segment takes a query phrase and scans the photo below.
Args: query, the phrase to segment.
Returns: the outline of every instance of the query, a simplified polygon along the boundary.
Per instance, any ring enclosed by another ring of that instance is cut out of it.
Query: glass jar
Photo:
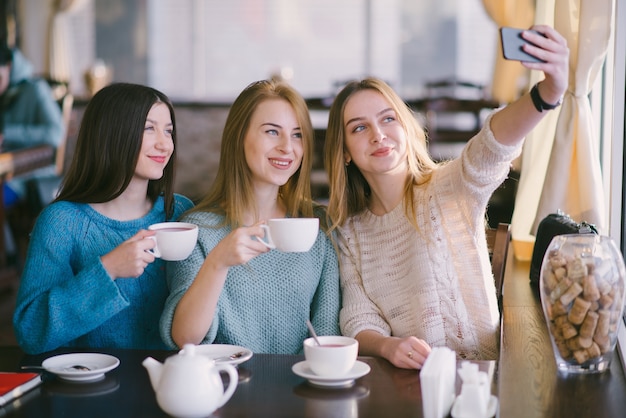
[[[616,346],[617,334],[624,310],[625,267],[623,255],[610,237],[591,234],[555,235],[546,251],[542,264],[540,278],[540,293],[542,305],[549,331],[558,370],[569,373],[597,373],[608,369]]]

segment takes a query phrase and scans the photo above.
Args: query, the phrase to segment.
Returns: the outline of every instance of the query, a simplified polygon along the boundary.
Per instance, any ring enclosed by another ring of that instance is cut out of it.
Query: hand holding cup
[[[198,234],[198,226],[194,224],[181,222],[165,222],[149,225],[148,229],[157,232],[154,236],[148,238],[155,240],[156,245],[150,252],[157,257],[161,258],[168,261],[177,261],[186,259],[191,253],[196,245]]]
[[[274,248],[284,252],[304,252],[309,251],[314,244],[317,238],[319,227],[319,218],[276,218],[268,220],[266,225],[261,225],[265,232],[265,237],[257,239],[269,248],[274,249]]]

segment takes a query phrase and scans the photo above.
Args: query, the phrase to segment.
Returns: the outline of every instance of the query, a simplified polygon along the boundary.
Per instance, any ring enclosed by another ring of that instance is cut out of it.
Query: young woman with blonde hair
[[[322,228],[312,249],[302,253],[286,253],[269,249],[257,240],[265,235],[261,225],[268,219],[290,217],[325,217],[323,210],[311,201],[310,182],[313,130],[305,101],[289,84],[275,81],[260,81],[251,84],[242,91],[231,107],[223,132],[219,168],[214,185],[205,198],[191,211],[183,217],[184,221],[198,224],[200,228],[197,246],[189,259],[175,263],[168,273],[170,293],[161,322],[162,337],[172,348],[181,347],[186,343],[218,343],[244,346],[256,352],[298,354],[307,335],[306,319],[310,319],[317,331],[322,334],[339,334],[338,317],[340,301],[337,256],[331,241]]]
[[[456,351],[458,357],[470,359],[495,359],[498,355],[499,313],[485,236],[485,210],[491,195],[507,176],[511,161],[520,154],[524,136],[557,104],[567,88],[569,52],[564,38],[549,26],[533,27],[545,36],[525,31],[523,37],[534,45],[526,44],[525,51],[545,61],[541,63],[523,63],[527,68],[544,71],[545,78],[528,94],[488,116],[481,131],[469,141],[458,159],[436,165],[428,155],[425,133],[401,98],[383,81],[370,78],[349,83],[337,96],[331,108],[325,146],[325,163],[331,183],[328,211],[340,250],[340,268],[343,302],[340,320],[342,332],[359,340],[361,354],[382,356],[400,368],[421,368],[433,346],[446,346]]]

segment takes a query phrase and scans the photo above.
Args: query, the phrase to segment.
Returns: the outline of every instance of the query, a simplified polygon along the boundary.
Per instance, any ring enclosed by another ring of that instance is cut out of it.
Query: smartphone
[[[522,45],[528,42],[521,37],[521,33],[525,30],[521,29],[508,27],[501,27],[500,30],[503,54],[504,58],[508,60],[513,60],[529,62],[546,62],[532,55],[529,54],[522,50]],[[540,32],[534,31],[534,32],[543,36]]]

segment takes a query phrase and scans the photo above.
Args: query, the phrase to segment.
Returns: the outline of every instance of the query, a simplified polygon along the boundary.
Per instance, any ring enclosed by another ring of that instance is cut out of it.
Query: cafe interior
[[[539,222],[560,209],[577,222],[593,223],[600,234],[611,237],[623,254],[626,247],[626,208],[624,174],[626,52],[626,6],[616,0],[344,0],[142,0],[0,0],[3,43],[19,48],[42,78],[48,80],[63,114],[66,136],[57,150],[37,149],[25,153],[1,152],[0,161],[2,180],[26,175],[40,164],[54,164],[57,176],[33,191],[24,206],[0,210],[4,232],[0,251],[0,333],[0,349],[6,348],[0,367],[11,368],[22,359],[12,332],[11,318],[21,265],[27,249],[29,232],[40,209],[50,202],[70,161],[82,114],[91,96],[110,82],[128,82],[149,85],[166,93],[174,102],[178,134],[178,166],[174,190],[197,202],[212,184],[217,168],[222,130],[232,101],[247,84],[260,79],[279,78],[288,81],[306,98],[316,135],[311,184],[315,200],[324,203],[329,194],[322,158],[328,111],[335,94],[347,81],[369,75],[380,77],[397,90],[427,131],[429,151],[438,162],[458,157],[466,142],[479,130],[488,113],[517,99],[543,76],[525,69],[519,62],[503,59],[499,27],[527,28],[537,23],[554,26],[568,41],[570,52],[570,85],[560,109],[550,114],[526,139],[522,155],[512,164],[509,176],[491,198],[486,215],[486,227],[495,234],[499,229],[505,238],[490,245],[500,299],[501,318],[500,357],[495,361],[477,362],[490,378],[490,391],[498,400],[498,417],[622,416],[626,403],[626,337],[622,318],[618,321],[620,340],[607,370],[598,373],[562,374],[556,368],[550,337],[539,295],[529,286],[529,269]],[[291,373],[294,356],[271,358],[255,354],[249,362],[239,364],[239,384],[231,399],[219,410],[219,416],[449,416],[430,413],[419,373],[399,370],[379,358],[366,361],[373,371],[340,390],[319,389]],[[120,416],[162,416],[141,361],[148,354],[162,361],[174,353],[111,352],[129,366],[106,378],[95,396],[82,387],[73,391],[58,382],[45,383],[38,397],[8,411],[8,416],[63,416],[63,408],[85,411],[114,404]],[[135,400],[121,389],[130,385],[123,380],[142,379]]]

